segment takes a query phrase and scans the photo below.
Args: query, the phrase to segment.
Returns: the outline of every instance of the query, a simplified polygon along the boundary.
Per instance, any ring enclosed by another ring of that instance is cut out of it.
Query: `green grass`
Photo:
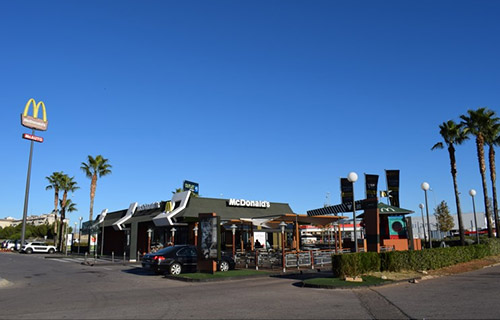
[[[393,282],[390,280],[384,280],[380,278],[371,276],[362,276],[363,282],[351,282],[332,277],[330,278],[316,278],[304,280],[304,284],[309,285],[319,286],[326,287],[352,287],[371,286],[386,283]]]
[[[267,275],[271,274],[270,272],[253,270],[247,269],[243,269],[239,270],[231,270],[224,272],[216,272],[215,274],[205,273],[197,272],[199,273],[184,273],[177,276],[177,277],[181,277],[193,279],[212,279],[232,277],[254,276],[257,275]]]

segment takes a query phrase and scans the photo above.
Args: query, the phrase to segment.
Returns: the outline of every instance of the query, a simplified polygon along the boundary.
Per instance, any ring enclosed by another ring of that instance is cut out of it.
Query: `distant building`
[[[412,218],[413,232],[414,238],[424,238],[424,230],[421,215],[413,215]],[[464,231],[475,231],[474,214],[472,213],[462,213],[462,219],[463,223]],[[435,216],[429,212],[429,222],[433,238],[441,238],[448,234],[438,232],[438,230]],[[477,226],[478,229],[482,229],[487,228],[487,224],[486,217],[484,212],[476,212]],[[454,226],[452,230],[459,230],[458,221],[458,215],[452,215],[454,223]],[[427,218],[424,212],[425,231],[427,234]],[[494,227],[494,221],[493,224]]]
[[[26,218],[26,223],[29,224],[37,226],[47,224],[51,224],[55,222],[55,214],[51,213],[47,214],[43,214],[38,216],[33,215]],[[4,219],[0,219],[0,227],[4,228],[10,226],[14,226],[14,227],[22,223],[22,219],[16,219],[11,217],[7,217]]]
[[[7,217],[3,219],[0,219],[0,227],[3,228],[8,227],[14,225],[12,224],[16,225],[17,220],[15,218],[11,217]]]

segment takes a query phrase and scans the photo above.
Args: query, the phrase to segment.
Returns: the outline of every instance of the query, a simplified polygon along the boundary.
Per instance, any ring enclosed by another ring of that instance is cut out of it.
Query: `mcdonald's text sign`
[[[40,101],[37,104],[34,99],[30,99],[27,103],[25,107],[24,111],[21,115],[21,124],[26,127],[37,130],[46,131],[48,124],[44,102]],[[33,116],[28,116],[28,112],[31,105],[33,105]],[[43,118],[41,119],[38,118],[38,113],[41,106]]]
[[[24,140],[25,139],[30,140],[42,143],[43,141],[43,137],[40,137],[33,135],[25,133],[23,135]]]

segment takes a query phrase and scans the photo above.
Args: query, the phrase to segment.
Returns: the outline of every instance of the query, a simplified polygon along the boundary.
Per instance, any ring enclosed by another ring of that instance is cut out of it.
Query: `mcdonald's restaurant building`
[[[169,244],[196,244],[198,240],[198,222],[200,213],[215,213],[221,220],[221,236],[222,250],[232,250],[233,242],[231,225],[235,229],[235,246],[238,250],[253,249],[255,239],[254,230],[262,237],[261,243],[265,241],[264,245],[276,248],[280,246],[280,231],[278,227],[268,227],[264,230],[261,226],[256,225],[256,221],[266,221],[273,217],[295,214],[287,203],[277,203],[265,201],[252,201],[241,199],[227,199],[205,198],[192,196],[191,190],[174,194],[170,201],[162,201],[140,205],[134,202],[126,209],[108,213],[104,210],[95,220],[86,222],[81,232],[97,233],[97,252],[106,255],[124,256],[131,261],[136,261],[139,255],[148,252],[150,247],[163,246]]]

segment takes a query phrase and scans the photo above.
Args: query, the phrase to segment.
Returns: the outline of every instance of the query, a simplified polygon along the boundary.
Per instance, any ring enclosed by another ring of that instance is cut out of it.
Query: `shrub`
[[[343,278],[349,276],[356,276],[373,271],[389,271],[396,272],[404,270],[423,270],[436,269],[493,255],[500,255],[500,239],[489,238],[476,245],[449,247],[440,247],[416,251],[395,251],[379,253],[372,252],[360,253],[338,254],[332,256],[332,267],[334,275]]]
[[[380,259],[378,253],[374,252],[364,252],[360,253],[337,254],[332,256],[332,267],[334,275],[338,277],[343,278],[350,276],[356,276],[372,271],[380,271]]]

